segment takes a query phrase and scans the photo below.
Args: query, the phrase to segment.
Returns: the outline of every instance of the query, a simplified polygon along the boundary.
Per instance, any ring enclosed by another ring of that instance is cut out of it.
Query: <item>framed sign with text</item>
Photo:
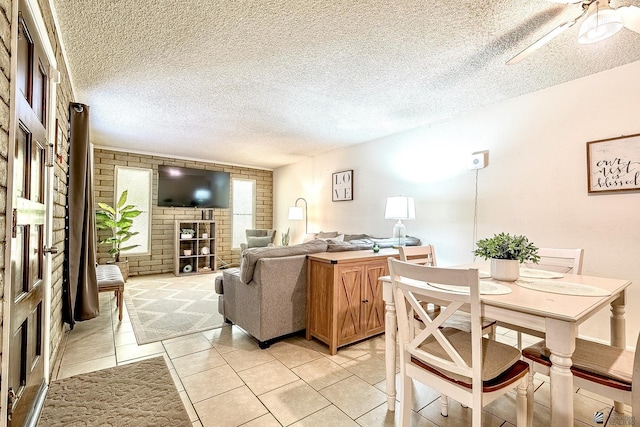
[[[353,170],[346,170],[344,171],[336,172],[332,174],[332,201],[344,201],[353,200]]]
[[[587,144],[587,158],[588,190],[589,194],[625,191],[640,191],[640,134],[631,135],[589,142]]]

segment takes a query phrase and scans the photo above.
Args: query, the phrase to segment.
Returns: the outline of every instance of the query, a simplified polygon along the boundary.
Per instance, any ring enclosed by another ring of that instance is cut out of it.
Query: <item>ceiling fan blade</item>
[[[562,33],[569,28],[575,24],[575,21],[569,21],[556,28],[523,50],[506,62],[506,64],[511,65],[515,64],[519,62],[549,42],[554,38]]]
[[[553,39],[571,27],[587,13],[589,7],[583,7],[583,11],[578,17],[559,26],[554,29],[523,50],[505,63],[508,65],[512,65],[517,63],[529,56],[529,55],[548,43]]]
[[[640,33],[640,8],[635,6],[629,5],[631,6],[622,6],[615,9],[619,12],[623,22],[624,27],[633,31]]]

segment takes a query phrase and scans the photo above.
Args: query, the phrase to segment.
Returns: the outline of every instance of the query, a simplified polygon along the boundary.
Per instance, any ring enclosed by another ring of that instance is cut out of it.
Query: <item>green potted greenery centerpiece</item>
[[[539,262],[538,248],[524,236],[512,235],[508,233],[499,233],[490,238],[481,239],[477,243],[477,247],[474,252],[474,255],[491,260],[491,275],[495,280],[510,281],[516,281],[519,277],[519,267],[521,263],[528,261],[535,263]]]
[[[110,230],[112,235],[99,241],[99,244],[107,244],[112,246],[108,253],[114,257],[114,262],[120,269],[126,282],[128,276],[128,261],[120,259],[120,253],[132,249],[140,245],[130,245],[126,246],[125,243],[133,236],[140,233],[130,231],[133,222],[132,218],[139,216],[142,212],[136,209],[134,205],[126,205],[128,193],[127,189],[121,193],[115,208],[103,202],[97,203],[102,210],[96,213],[96,227],[100,230]]]

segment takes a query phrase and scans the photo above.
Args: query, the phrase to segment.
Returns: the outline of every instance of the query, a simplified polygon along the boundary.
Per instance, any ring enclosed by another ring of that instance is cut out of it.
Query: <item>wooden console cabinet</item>
[[[382,284],[378,281],[379,277],[388,275],[388,257],[398,258],[398,251],[394,249],[384,249],[376,254],[372,250],[339,252],[328,252],[308,255],[308,278],[306,339],[313,337],[329,345],[330,354],[336,354],[337,348],[384,332],[385,306],[382,296]]]

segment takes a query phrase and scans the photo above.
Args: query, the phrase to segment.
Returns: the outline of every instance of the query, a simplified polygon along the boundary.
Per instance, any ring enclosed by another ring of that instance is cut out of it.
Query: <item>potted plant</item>
[[[195,234],[196,233],[194,229],[190,228],[181,228],[181,232],[180,237],[182,239],[192,239]]]
[[[134,221],[131,219],[140,215],[141,211],[136,209],[135,206],[126,204],[128,193],[127,189],[121,194],[115,207],[109,205],[101,202],[97,205],[103,210],[96,212],[96,227],[100,230],[110,230],[112,235],[100,241],[99,244],[107,244],[112,246],[108,253],[114,257],[114,262],[120,268],[125,280],[128,278],[128,260],[120,261],[120,253],[134,248],[140,245],[132,245],[126,246],[125,243],[133,236],[140,233],[129,231]]]
[[[477,247],[474,252],[474,255],[479,256],[485,259],[491,259],[491,275],[495,280],[514,281],[519,278],[519,265],[526,261],[537,263],[540,258],[537,253],[538,248],[524,236],[512,235],[508,233],[499,233],[490,238],[482,239],[477,242]]]
[[[289,245],[290,237],[290,229],[288,228],[286,233],[282,233],[281,240],[282,247],[283,246],[287,246]]]

